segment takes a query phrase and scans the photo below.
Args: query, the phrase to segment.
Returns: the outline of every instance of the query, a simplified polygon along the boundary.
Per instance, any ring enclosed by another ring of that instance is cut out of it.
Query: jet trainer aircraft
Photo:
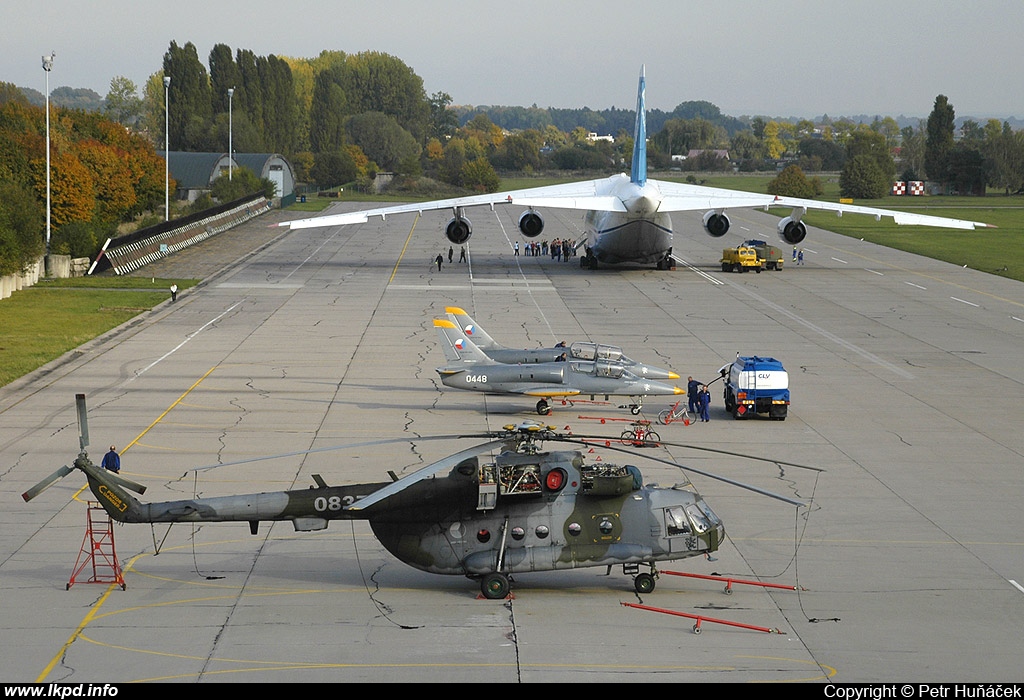
[[[585,395],[624,396],[631,397],[631,408],[634,415],[639,412],[644,397],[650,395],[677,395],[685,393],[684,389],[669,384],[640,377],[632,373],[620,363],[605,360],[585,361],[579,360],[524,364],[505,364],[491,359],[465,335],[457,325],[448,319],[433,319],[448,364],[436,369],[443,384],[453,388],[491,394],[522,395],[540,397],[535,410],[541,415],[551,414],[548,398]]]
[[[785,244],[796,245],[803,241],[808,231],[801,219],[808,209],[870,215],[877,219],[892,217],[895,223],[972,230],[991,226],[985,223],[846,204],[826,202],[647,179],[645,92],[645,76],[642,68],[639,79],[631,175],[620,174],[602,179],[380,208],[292,221],[279,224],[293,229],[366,223],[369,218],[437,210],[452,210],[454,216],[446,226],[446,238],[454,244],[465,244],[472,236],[472,224],[463,214],[468,207],[525,206],[517,221],[521,233],[528,238],[536,238],[544,230],[544,220],[536,208],[555,208],[585,210],[586,243],[580,259],[582,268],[596,269],[599,264],[654,264],[659,269],[670,269],[675,265],[672,257],[673,233],[670,212],[704,211],[703,225],[709,236],[722,237],[731,228],[727,209],[786,207],[792,212],[778,222],[778,234]]]
[[[492,360],[506,364],[525,364],[547,362],[555,362],[561,359],[574,360],[619,362],[630,372],[641,377],[658,380],[679,379],[681,375],[670,370],[638,362],[624,355],[620,347],[586,341],[576,341],[567,346],[564,342],[549,348],[517,349],[505,347],[497,342],[462,309],[458,307],[446,307],[445,312],[479,348]]]

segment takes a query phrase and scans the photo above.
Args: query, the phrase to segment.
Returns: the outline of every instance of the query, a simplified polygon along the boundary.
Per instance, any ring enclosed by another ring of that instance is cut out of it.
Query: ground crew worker
[[[112,445],[111,444],[109,452],[104,455],[101,463],[101,467],[111,472],[118,473],[120,469],[120,461],[119,456],[116,450],[116,446]]]

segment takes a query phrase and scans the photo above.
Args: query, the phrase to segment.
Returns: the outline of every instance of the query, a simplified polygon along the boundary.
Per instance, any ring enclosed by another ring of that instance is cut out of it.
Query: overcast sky
[[[0,22],[0,81],[46,91],[41,55],[56,52],[49,87],[90,88],[105,97],[114,76],[125,76],[141,87],[158,70],[171,41],[194,44],[205,67],[215,43],[258,54],[310,58],[325,50],[384,52],[399,58],[423,79],[426,93],[447,92],[457,105],[509,105],[550,107],[633,108],[639,67],[646,65],[648,107],[669,111],[685,100],[707,100],[729,115],[807,116],[830,115],[928,116],[939,93],[947,96],[958,117],[1024,117],[1024,3],[1020,0],[715,0],[702,2],[675,0],[622,2],[563,0],[369,0],[289,2],[285,0],[102,0],[46,0],[42,3],[5,0]]]

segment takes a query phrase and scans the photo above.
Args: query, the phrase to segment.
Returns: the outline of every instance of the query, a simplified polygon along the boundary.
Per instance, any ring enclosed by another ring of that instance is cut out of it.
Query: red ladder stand
[[[87,505],[87,528],[73,574],[66,586],[67,591],[76,583],[76,579],[86,568],[91,566],[91,575],[84,583],[118,584],[122,590],[126,589],[121,568],[116,555],[111,518],[98,503],[89,501]]]

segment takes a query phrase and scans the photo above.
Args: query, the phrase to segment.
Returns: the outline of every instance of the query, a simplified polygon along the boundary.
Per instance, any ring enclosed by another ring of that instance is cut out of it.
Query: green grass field
[[[198,284],[199,280],[170,280],[133,277],[102,277],[45,280],[0,302],[0,387],[167,300],[169,287],[175,281],[182,290]],[[848,215],[841,218],[824,212],[809,212],[804,219],[811,225],[896,249],[900,249],[1024,282],[1024,196],[991,195],[984,197],[889,197],[855,202],[867,206],[909,211],[989,223],[998,228],[969,231],[900,226],[860,215]],[[698,184],[731,189],[765,192],[772,175],[713,175],[699,178]],[[307,202],[291,206],[292,211],[319,212],[335,201],[373,201],[385,205],[410,199],[406,197],[368,196],[346,191],[338,198],[307,197]],[[509,190],[542,186],[567,181],[555,177],[503,178],[500,189]],[[825,190],[822,200],[839,202],[838,177],[822,177]],[[686,181],[679,172],[651,176],[669,180]],[[774,211],[781,217],[789,213],[782,209]]]
[[[199,280],[168,280],[131,277],[89,277],[42,281],[33,286],[14,293],[11,297],[0,302],[0,387],[38,368],[167,300],[170,285],[176,282],[181,290],[196,285]]]

